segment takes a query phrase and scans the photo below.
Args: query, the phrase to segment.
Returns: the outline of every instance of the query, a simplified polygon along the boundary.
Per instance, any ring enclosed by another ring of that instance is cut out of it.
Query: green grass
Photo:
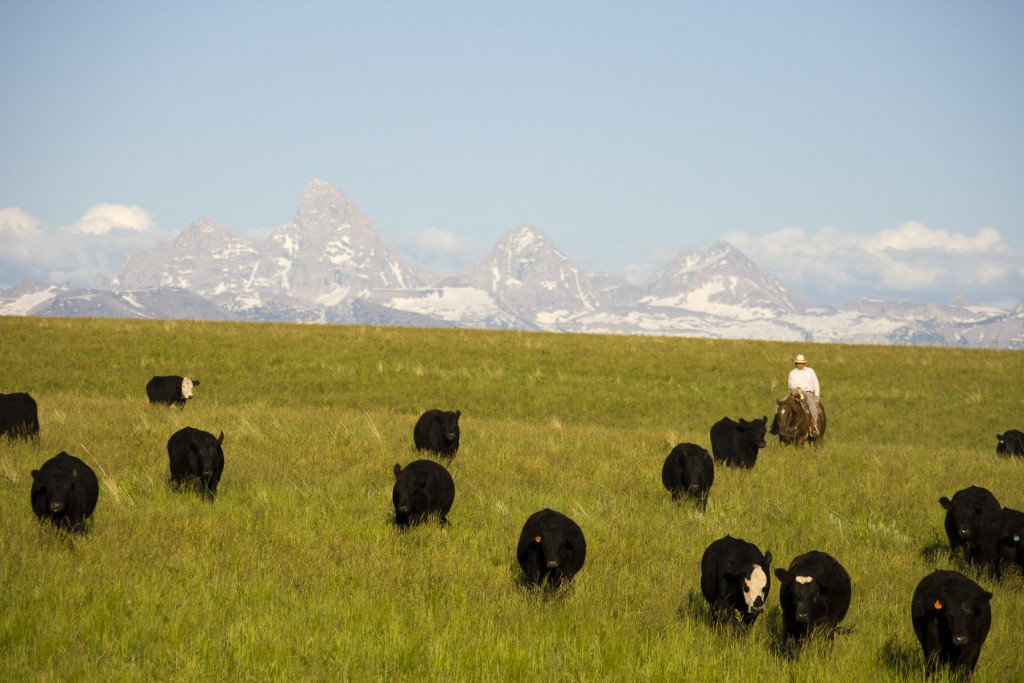
[[[38,401],[42,428],[38,443],[0,441],[0,677],[5,680],[537,680],[924,680],[920,650],[910,626],[909,599],[918,581],[935,568],[957,567],[945,552],[940,497],[972,484],[989,487],[1005,506],[1024,507],[1024,463],[995,457],[995,433],[1024,426],[1024,355],[1020,352],[507,332],[159,321],[0,318],[1,391],[29,391]],[[699,588],[699,561],[705,546],[728,532],[772,551],[777,566],[810,549],[826,550],[847,566],[855,593],[845,624],[853,630],[830,643],[812,642],[795,661],[782,655],[776,581],[772,583],[768,613],[742,636],[711,626]],[[796,351],[805,353],[821,379],[829,420],[827,443],[819,449],[767,446],[751,473],[719,467],[706,514],[689,503],[674,504],[660,482],[661,465],[673,444],[688,440],[710,448],[708,429],[723,416],[753,418],[771,414]],[[458,488],[448,529],[428,524],[400,534],[391,523],[392,465],[413,460],[412,427],[420,412],[431,407],[462,410],[462,448],[450,468]],[[513,551],[524,520],[542,506],[561,510],[581,524],[589,545],[586,565],[568,588],[550,596],[523,587]],[[29,507],[30,471],[63,449],[93,465],[101,482],[100,498],[90,532],[70,542],[37,522]],[[168,490],[166,439],[186,424],[225,435],[226,468],[215,502]],[[1015,574],[1000,582],[965,571],[993,592],[993,625],[974,680],[1019,681],[1024,671],[1018,615],[1024,612],[1024,580]],[[151,407],[145,399],[144,384],[153,374],[186,374],[202,381],[184,411]]]

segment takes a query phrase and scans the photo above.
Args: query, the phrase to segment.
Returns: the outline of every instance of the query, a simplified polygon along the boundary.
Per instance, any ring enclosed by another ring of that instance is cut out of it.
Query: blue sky
[[[1021,2],[615,2],[202,2],[3,2],[0,14],[0,287],[31,276],[87,284],[98,269],[113,276],[126,248],[148,248],[205,215],[238,234],[262,235],[292,219],[304,186],[314,178],[335,183],[373,220],[382,239],[409,260],[451,272],[487,254],[504,232],[522,224],[535,225],[580,267],[623,274],[639,282],[684,248],[706,248],[722,237],[814,303],[840,304],[861,295],[943,303],[959,292],[975,303],[1012,305],[1024,297],[1024,10]]]

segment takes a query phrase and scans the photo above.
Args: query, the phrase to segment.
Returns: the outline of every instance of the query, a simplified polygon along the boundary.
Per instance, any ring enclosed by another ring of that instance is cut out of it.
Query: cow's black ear
[[[948,497],[942,496],[938,501],[943,508],[947,510],[950,510],[952,506],[951,500]]]
[[[775,576],[780,582],[785,583],[792,582],[792,575],[785,569],[780,567],[775,569]]]
[[[767,416],[763,416],[761,419],[761,422],[766,424],[767,422]]]
[[[217,440],[218,444],[218,445],[222,445],[222,444],[224,440],[224,434],[222,430]]]
[[[192,380],[193,384],[193,386],[199,386],[200,382],[199,380],[194,380],[196,379]]]
[[[765,554],[764,566],[766,569],[770,566],[772,558],[772,554],[771,551],[767,551]]]
[[[39,470],[31,470],[31,475],[33,479],[34,480],[38,479],[40,473]]]
[[[984,591],[979,595],[977,600],[979,604],[983,604],[988,602],[993,597],[993,593],[986,591]]]
[[[456,410],[455,413],[455,415],[457,419],[460,417],[461,417],[461,412],[460,410]]]
[[[401,469],[400,464],[396,463],[393,469],[396,479],[401,471]]]

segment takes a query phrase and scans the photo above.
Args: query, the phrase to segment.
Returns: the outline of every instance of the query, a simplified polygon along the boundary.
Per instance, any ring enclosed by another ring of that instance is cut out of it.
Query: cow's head
[[[460,438],[459,419],[461,415],[461,411],[457,410],[453,412],[441,412],[441,422],[445,443],[450,446],[454,445],[457,446]]]
[[[989,602],[992,596],[992,592],[982,591],[971,597],[936,597],[929,607],[934,617],[938,620],[945,623],[946,629],[939,630],[949,632],[950,642],[957,647],[963,647],[971,643],[973,638],[977,636],[977,625],[985,605]]]
[[[193,386],[199,382],[195,382],[187,377],[183,377],[181,385],[181,398],[186,399],[192,398],[193,394]]]
[[[784,568],[776,568],[775,574],[779,581],[787,586],[793,601],[795,621],[804,625],[810,622],[814,606],[818,603],[820,596],[827,594],[827,587],[810,575],[794,575]]]
[[[770,578],[768,572],[772,556],[770,551],[764,554],[764,564],[754,564],[744,573],[736,577],[743,591],[742,595],[748,614],[758,614],[764,611],[765,603],[770,586]]]
[[[402,515],[406,515],[424,510],[428,505],[428,474],[421,470],[403,471],[397,462],[394,469],[396,480],[393,490],[393,502],[396,512]]]
[[[221,432],[218,438],[214,439],[209,435],[204,434],[197,437],[194,434],[190,447],[196,458],[200,475],[205,478],[212,477],[217,460],[223,455],[222,446],[224,438],[223,432]]]
[[[976,487],[969,488],[959,491],[950,499],[944,496],[939,499],[940,505],[947,510],[959,539],[966,541],[971,539],[986,517],[999,511],[1001,506],[989,491]]]
[[[39,470],[32,470],[31,476],[45,496],[47,510],[54,515],[58,515],[64,512],[70,503],[71,495],[78,477],[78,472],[76,467],[67,468],[61,467],[60,468],[50,469],[44,473]]]

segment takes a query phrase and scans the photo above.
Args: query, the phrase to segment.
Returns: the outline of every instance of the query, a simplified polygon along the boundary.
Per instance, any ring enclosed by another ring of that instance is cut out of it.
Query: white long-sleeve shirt
[[[788,386],[790,390],[799,389],[807,393],[813,393],[815,397],[820,398],[820,387],[818,379],[815,372],[812,368],[805,366],[803,369],[795,368],[791,370],[788,376]]]

